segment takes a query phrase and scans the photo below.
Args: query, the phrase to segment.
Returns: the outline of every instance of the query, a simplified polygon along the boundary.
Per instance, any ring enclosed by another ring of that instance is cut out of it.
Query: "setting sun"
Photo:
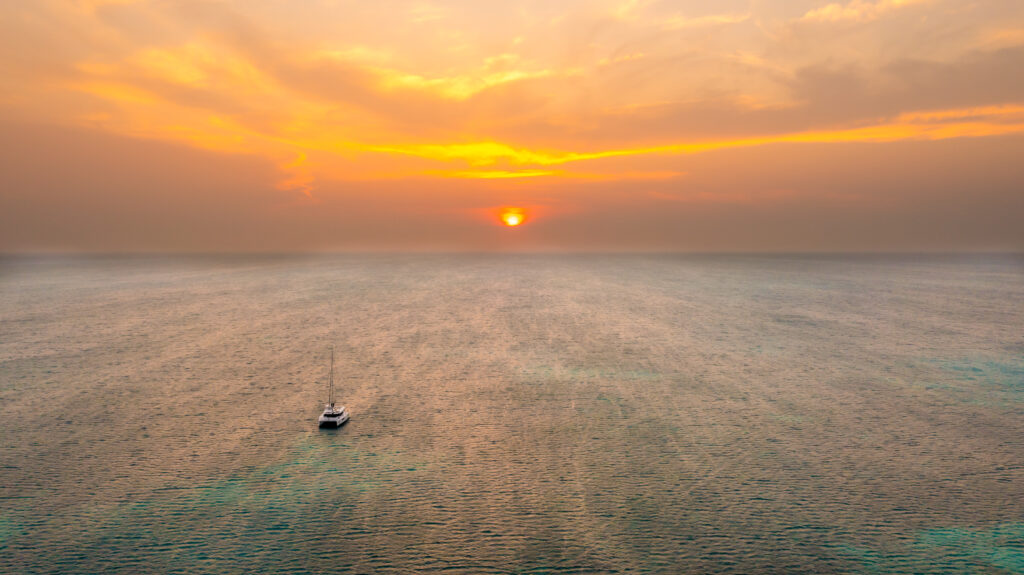
[[[498,210],[498,218],[503,225],[510,227],[516,227],[526,222],[526,212],[523,208],[517,207],[505,207]]]

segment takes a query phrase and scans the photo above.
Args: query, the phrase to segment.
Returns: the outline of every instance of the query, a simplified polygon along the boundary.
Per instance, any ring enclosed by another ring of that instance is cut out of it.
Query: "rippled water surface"
[[[0,265],[0,573],[353,573],[446,570],[456,573],[921,572],[1024,573],[1024,260],[1015,257],[435,256],[247,258],[6,258]],[[341,431],[319,431],[314,424],[325,395],[330,345],[337,349],[341,396],[354,417]]]

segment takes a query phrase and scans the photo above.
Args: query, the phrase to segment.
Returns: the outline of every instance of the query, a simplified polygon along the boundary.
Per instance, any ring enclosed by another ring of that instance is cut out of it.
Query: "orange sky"
[[[167,251],[413,250],[772,251],[1023,250],[1024,240],[1024,4],[1017,0],[685,1],[622,0],[603,2],[278,1],[33,0],[0,5],[0,251],[46,250]],[[526,216],[520,226],[502,226],[500,209],[513,206]]]

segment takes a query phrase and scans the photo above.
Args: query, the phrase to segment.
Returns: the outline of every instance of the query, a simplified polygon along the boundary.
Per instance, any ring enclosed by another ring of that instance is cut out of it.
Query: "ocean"
[[[7,256],[0,260],[0,572],[6,573],[797,573],[1024,573],[1024,257],[1006,255],[374,255],[296,256]],[[318,430],[333,345],[337,392],[353,419],[339,430]]]

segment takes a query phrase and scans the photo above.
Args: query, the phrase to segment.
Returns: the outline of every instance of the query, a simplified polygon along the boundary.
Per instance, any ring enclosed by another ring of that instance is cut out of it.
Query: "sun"
[[[518,228],[529,224],[534,219],[535,211],[532,206],[512,205],[498,206],[488,209],[488,219],[499,226],[506,228]]]
[[[527,219],[527,212],[524,208],[518,207],[504,207],[499,209],[497,213],[499,221],[505,226],[510,227],[516,227],[525,223]]]

